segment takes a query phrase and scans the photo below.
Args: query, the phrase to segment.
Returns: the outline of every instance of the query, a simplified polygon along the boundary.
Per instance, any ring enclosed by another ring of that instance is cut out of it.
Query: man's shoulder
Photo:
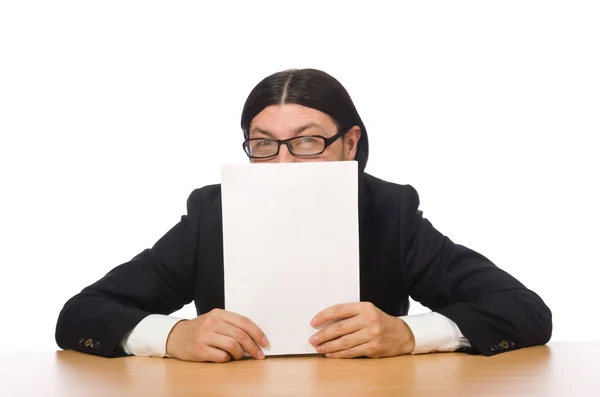
[[[210,185],[207,185],[203,187],[197,188],[189,195],[187,202],[188,209],[201,208],[205,209],[212,208],[221,208],[221,184],[214,184]]]
[[[382,202],[399,203],[397,202],[410,203],[418,207],[419,201],[419,197],[416,189],[412,185],[406,184],[400,184],[383,180],[366,173],[364,173],[361,182],[362,186],[361,188],[366,199],[378,202]]]
[[[220,198],[221,192],[221,184],[212,184],[210,185],[206,185],[202,187],[194,189],[190,196],[195,198],[197,197],[212,198]]]

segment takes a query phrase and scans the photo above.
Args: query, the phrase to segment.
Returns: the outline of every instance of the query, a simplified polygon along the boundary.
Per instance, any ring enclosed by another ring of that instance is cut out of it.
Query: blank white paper
[[[224,254],[225,309],[249,317],[264,331],[271,345],[264,349],[265,355],[299,354],[314,354],[317,350],[307,341],[316,331],[309,322],[319,311],[338,303],[359,302],[359,271],[358,186],[357,162],[353,161],[334,162],[272,163],[237,165],[223,165],[222,170],[222,195]]]

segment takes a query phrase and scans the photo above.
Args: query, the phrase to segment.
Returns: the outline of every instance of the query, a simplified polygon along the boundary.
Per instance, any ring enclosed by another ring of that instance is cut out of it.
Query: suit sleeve
[[[545,344],[549,341],[552,331],[552,315],[550,310],[539,296],[506,272],[498,268],[488,259],[475,251],[454,243],[435,229],[418,209],[419,199],[416,191],[410,186],[408,192],[400,196],[400,216],[399,223],[403,277],[412,298],[430,309],[447,317],[456,323],[475,351],[489,356],[502,352],[529,346]]]
[[[116,267],[102,278],[67,301],[59,315],[56,327],[55,339],[59,347],[107,357],[117,357],[125,355],[120,345],[123,338],[143,319],[151,314],[170,314],[192,301],[193,297],[200,217],[200,209],[202,198],[201,188],[191,194],[187,202],[187,215],[182,216],[180,221],[149,249],[145,250],[130,261]]]

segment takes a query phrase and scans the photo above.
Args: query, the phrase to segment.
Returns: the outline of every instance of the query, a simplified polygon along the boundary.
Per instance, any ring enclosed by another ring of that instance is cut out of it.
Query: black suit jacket
[[[552,329],[551,312],[540,297],[481,255],[452,241],[436,230],[420,211],[418,194],[411,186],[389,183],[363,173],[359,180],[360,293],[361,301],[369,301],[388,314],[395,316],[407,315],[409,307],[408,296],[454,321],[471,344],[473,352],[491,355],[504,351],[549,342]],[[66,302],[59,316],[56,329],[56,341],[60,347],[110,357],[124,355],[119,342],[148,314],[170,314],[194,300],[199,315],[216,308],[224,308],[223,251],[220,185],[212,185],[192,191],[187,203],[188,213],[150,249],[146,249],[130,261],[119,266]]]

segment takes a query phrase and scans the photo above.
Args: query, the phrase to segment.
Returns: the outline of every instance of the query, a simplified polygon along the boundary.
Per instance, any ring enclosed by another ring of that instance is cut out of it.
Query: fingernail
[[[258,354],[257,355],[259,359],[263,359],[265,356],[262,350],[259,350]]]
[[[262,343],[264,347],[268,346],[269,345],[269,341],[266,336],[262,338]]]
[[[318,339],[316,335],[314,335],[310,337],[309,341],[311,344],[315,344],[316,343]]]
[[[325,349],[324,346],[325,345],[320,345],[317,347],[317,351],[321,353],[323,353]]]
[[[311,321],[311,325],[316,325],[318,320],[317,321],[317,317],[314,317]]]
[[[326,358],[331,358],[332,356],[332,354],[330,353],[328,353],[326,354],[325,355]]]

